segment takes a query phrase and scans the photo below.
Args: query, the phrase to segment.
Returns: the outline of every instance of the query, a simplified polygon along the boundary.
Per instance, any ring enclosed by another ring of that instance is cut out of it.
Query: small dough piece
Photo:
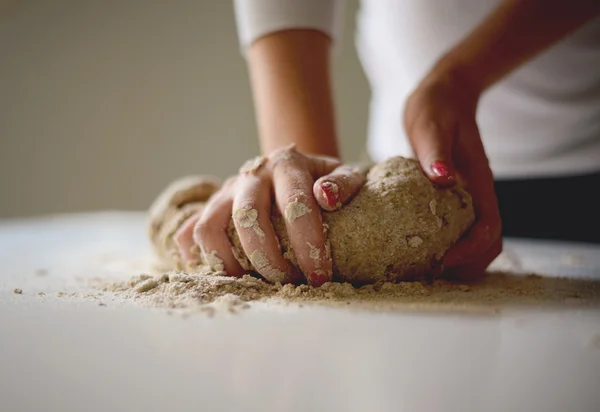
[[[289,203],[286,207],[284,212],[286,220],[290,223],[294,222],[297,219],[313,211],[306,205],[300,201],[299,201],[297,197],[294,201]]]
[[[240,175],[241,174],[245,173],[256,174],[260,168],[264,165],[267,159],[263,156],[258,156],[254,158],[247,161],[243,164],[239,170]]]

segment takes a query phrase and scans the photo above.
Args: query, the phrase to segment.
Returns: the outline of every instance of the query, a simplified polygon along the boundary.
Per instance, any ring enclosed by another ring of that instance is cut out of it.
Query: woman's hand
[[[284,218],[291,245],[296,253],[300,268],[311,286],[319,286],[332,279],[332,261],[325,248],[326,236],[322,223],[321,208],[332,212],[348,201],[358,191],[365,181],[364,175],[352,167],[343,165],[335,158],[312,155],[304,155],[292,147],[277,150],[267,157],[261,157],[248,162],[240,169],[240,173],[226,181],[222,188],[210,198],[202,212],[189,218],[182,226],[175,237],[182,256],[188,260],[198,260],[193,251],[198,245],[204,261],[209,263],[214,270],[223,270],[230,276],[241,276],[246,272],[235,257],[227,233],[229,222],[232,217],[245,253],[259,273],[267,280],[273,282],[299,282],[302,276],[282,255],[279,243],[270,220],[273,200]]]
[[[465,237],[450,249],[444,257],[443,266],[448,269],[445,274],[451,277],[471,278],[480,275],[502,250],[501,223],[494,187],[494,181],[482,143],[476,122],[476,110],[479,97],[479,93],[470,89],[468,85],[449,75],[431,74],[421,83],[407,100],[404,115],[404,125],[414,151],[424,171],[433,182],[442,186],[451,186],[460,180],[472,196],[477,220]]]

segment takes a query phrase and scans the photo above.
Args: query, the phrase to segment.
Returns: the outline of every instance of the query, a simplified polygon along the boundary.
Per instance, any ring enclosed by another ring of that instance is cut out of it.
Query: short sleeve
[[[278,31],[290,29],[313,29],[323,32],[331,38],[335,48],[340,41],[343,18],[343,0],[234,0],[234,7],[239,41],[244,55],[247,48],[259,38]]]

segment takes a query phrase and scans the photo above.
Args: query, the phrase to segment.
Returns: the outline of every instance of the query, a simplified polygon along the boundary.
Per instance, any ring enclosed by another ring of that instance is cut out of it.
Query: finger
[[[419,161],[424,172],[433,182],[442,186],[452,186],[456,181],[455,170],[452,158],[452,146],[456,131],[455,122],[439,120],[432,120],[429,115],[421,115],[418,119],[413,122],[411,127],[407,132],[410,141],[416,156]]]
[[[181,256],[185,262],[196,262],[200,260],[200,254],[193,236],[194,228],[200,217],[200,213],[196,213],[187,219],[179,229],[178,229],[173,238],[177,246]]]
[[[212,196],[206,204],[204,209],[193,230],[194,240],[201,250],[204,262],[208,264],[213,270],[220,271],[224,271],[230,276],[240,277],[246,272],[236,259],[232,251],[233,247],[227,233],[227,229],[231,218],[233,202],[231,184],[226,184],[224,188],[220,190]]]
[[[297,280],[297,275],[295,275],[291,264],[282,255],[280,245],[270,220],[271,208],[271,190],[267,180],[260,176],[247,174],[241,175],[236,186],[236,194],[233,204],[233,219],[242,247],[256,271],[267,280],[273,283],[287,283]]]
[[[367,177],[356,168],[349,165],[342,165],[329,174],[318,179],[313,186],[313,191],[315,198],[320,206],[325,210],[331,211],[339,209],[343,205],[350,201],[353,196],[357,193],[364,184]]]
[[[466,182],[466,188],[473,198],[473,203],[476,219],[474,226],[469,230],[465,237],[450,249],[444,258],[444,266],[451,267],[477,261],[480,256],[486,253],[489,248],[501,237],[501,221],[495,192],[493,175],[489,167],[482,145],[475,144],[469,148],[461,148],[463,158],[460,162],[464,164],[464,171],[463,176]]]
[[[296,254],[299,266],[305,275],[309,283],[314,286],[319,286],[326,282],[331,281],[332,275],[332,262],[329,247],[326,247],[326,237],[320,209],[313,195],[313,177],[304,157],[299,155],[291,157],[286,163],[279,163],[272,170],[273,180],[277,204],[284,218],[291,245]]]
[[[498,238],[494,243],[479,259],[472,263],[447,269],[442,276],[450,280],[461,281],[471,281],[482,277],[489,266],[502,251],[503,245],[502,238]]]

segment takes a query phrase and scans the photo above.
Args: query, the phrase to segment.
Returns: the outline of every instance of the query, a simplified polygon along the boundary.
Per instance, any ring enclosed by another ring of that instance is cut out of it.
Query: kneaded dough
[[[220,187],[220,182],[216,177],[205,175],[207,176],[185,176],[174,181],[165,188],[152,204],[148,212],[148,235],[156,254],[167,267],[183,270],[182,261],[173,238],[176,232],[189,217],[202,210],[205,203]]]
[[[340,209],[332,212],[322,211],[324,225],[327,235],[333,263],[335,281],[348,282],[359,285],[384,281],[393,282],[404,280],[422,279],[435,271],[445,253],[474,222],[474,212],[470,195],[461,187],[439,188],[433,185],[421,170],[417,161],[401,157],[394,157],[372,167],[368,172],[366,183],[351,201]],[[279,240],[284,257],[297,266],[297,261],[286,233],[284,219],[274,206],[271,218],[272,223]],[[242,248],[232,221],[228,233],[234,247],[234,254],[244,269],[254,270]],[[160,256],[169,256],[174,262],[178,260],[174,245],[170,241],[165,242],[164,235],[152,237],[156,247],[155,238],[163,239],[157,249],[162,249]],[[200,204],[204,200],[187,196],[187,202]],[[185,203],[179,203],[178,208],[185,207]],[[188,189],[187,195],[196,192]]]

